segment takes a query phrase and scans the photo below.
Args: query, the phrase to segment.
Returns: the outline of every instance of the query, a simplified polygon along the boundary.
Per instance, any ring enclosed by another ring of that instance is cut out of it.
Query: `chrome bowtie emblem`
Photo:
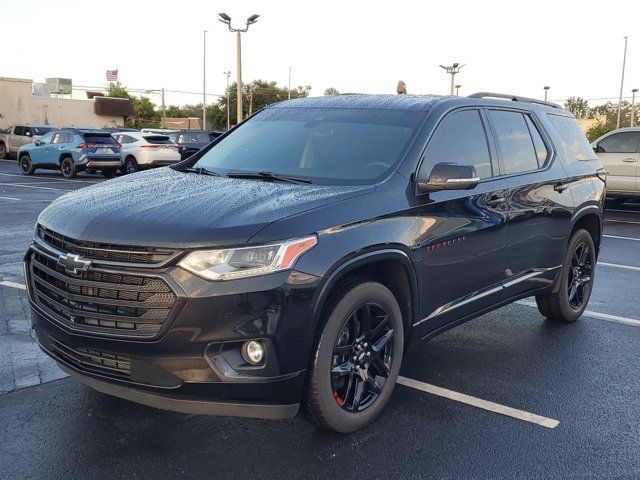
[[[74,274],[78,274],[80,272],[87,271],[92,264],[91,260],[86,260],[82,259],[79,255],[68,253],[59,255],[57,263],[65,269],[65,271],[70,272]]]

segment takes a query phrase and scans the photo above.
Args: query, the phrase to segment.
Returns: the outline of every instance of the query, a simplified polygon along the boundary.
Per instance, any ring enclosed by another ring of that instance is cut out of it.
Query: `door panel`
[[[613,193],[634,193],[638,191],[637,179],[638,171],[638,164],[640,160],[640,153],[638,153],[640,145],[640,132],[618,132],[610,135],[604,138],[597,143],[596,148],[597,156],[608,173],[607,182],[607,191]]]

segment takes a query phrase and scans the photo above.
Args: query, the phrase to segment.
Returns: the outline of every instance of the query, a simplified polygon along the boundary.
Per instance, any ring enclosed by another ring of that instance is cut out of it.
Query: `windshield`
[[[314,183],[338,184],[369,183],[382,178],[400,158],[424,116],[424,111],[410,111],[361,109],[305,108],[276,108],[265,110],[235,130],[202,156],[194,166],[216,171],[223,174],[231,172],[257,172],[266,171],[275,174],[312,178]]]
[[[36,135],[40,136],[45,134],[49,132],[54,129],[47,127],[30,127],[35,136]]]

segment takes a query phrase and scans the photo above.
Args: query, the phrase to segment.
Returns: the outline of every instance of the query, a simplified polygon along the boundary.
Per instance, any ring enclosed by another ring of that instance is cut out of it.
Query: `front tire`
[[[34,173],[35,169],[33,165],[30,156],[27,154],[25,154],[21,156],[19,160],[19,164],[21,171],[23,175],[31,175]]]
[[[75,177],[77,173],[75,163],[72,157],[65,157],[61,163],[60,170],[62,174],[65,178],[71,178]]]
[[[580,317],[586,308],[592,291],[595,274],[596,256],[595,247],[591,235],[584,229],[576,230],[570,239],[564,259],[557,292],[536,296],[536,302],[540,313],[552,321],[567,322],[574,322]]]
[[[6,145],[5,147],[4,143],[0,143],[0,159],[5,159],[7,155]]]
[[[320,428],[341,433],[349,433],[362,429],[371,423],[379,416],[392,394],[399,373],[403,355],[404,337],[402,314],[396,298],[391,291],[381,284],[373,282],[359,282],[345,286],[329,303],[326,311],[322,333],[316,343],[306,395],[306,410],[310,417]]]

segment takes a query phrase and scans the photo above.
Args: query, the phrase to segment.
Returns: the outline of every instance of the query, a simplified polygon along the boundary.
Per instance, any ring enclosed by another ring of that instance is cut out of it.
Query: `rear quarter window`
[[[547,114],[549,121],[559,135],[561,142],[560,146],[564,151],[565,157],[569,159],[575,159],[580,161],[595,160],[596,156],[580,127],[574,118],[552,114]]]

